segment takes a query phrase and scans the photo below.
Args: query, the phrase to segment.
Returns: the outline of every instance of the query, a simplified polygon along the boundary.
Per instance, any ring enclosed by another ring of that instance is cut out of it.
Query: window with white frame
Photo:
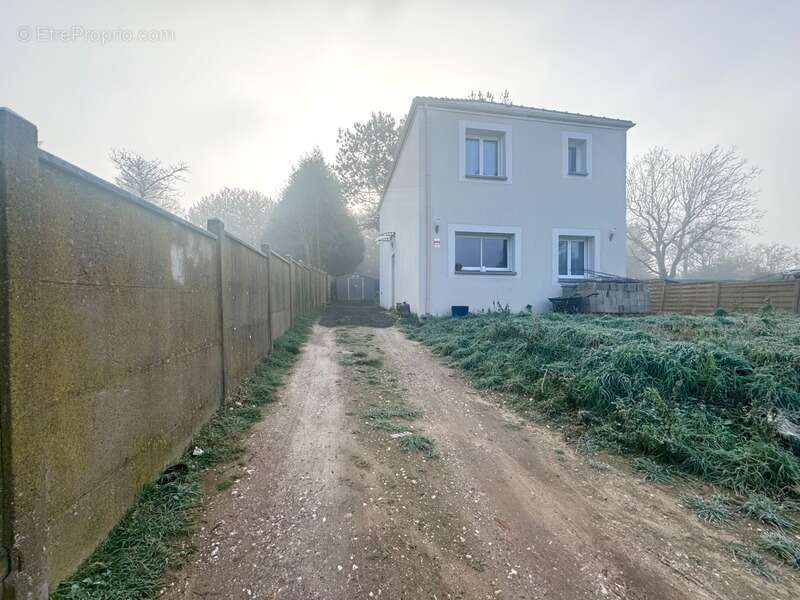
[[[563,133],[563,173],[565,177],[584,177],[591,178],[592,164],[591,152],[592,146],[592,139],[590,134],[578,133]]]
[[[586,162],[586,140],[570,139],[568,145],[568,175],[579,175],[583,176],[587,175]]]
[[[480,132],[473,130],[467,130],[465,142],[465,176],[470,177],[505,177],[504,160],[504,134],[497,132]]]
[[[557,251],[558,249],[558,278],[585,278],[591,271],[591,265],[593,265],[593,245],[594,237],[561,235],[558,238]]]
[[[454,256],[455,261],[454,270],[458,273],[512,273],[514,269],[514,234],[498,234],[467,232],[456,232],[454,238],[455,251]]]
[[[459,121],[459,160],[458,167],[460,180],[465,181],[477,179],[507,184],[511,184],[512,150],[512,126],[497,122]]]

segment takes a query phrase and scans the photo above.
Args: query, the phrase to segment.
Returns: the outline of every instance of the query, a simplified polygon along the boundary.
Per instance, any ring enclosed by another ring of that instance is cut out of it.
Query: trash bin
[[[583,297],[579,296],[572,296],[570,297],[565,297],[549,298],[549,300],[552,304],[554,313],[555,312],[574,314],[581,312],[583,307]]]

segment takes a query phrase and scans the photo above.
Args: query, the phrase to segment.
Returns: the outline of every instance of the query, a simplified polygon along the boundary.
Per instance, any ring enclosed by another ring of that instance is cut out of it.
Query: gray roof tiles
[[[509,104],[464,98],[435,97],[431,96],[416,96],[412,104],[412,110],[421,103],[428,103],[477,110],[484,110],[489,109],[490,112],[506,112],[513,114],[527,115],[532,117],[573,120],[590,122],[628,129],[635,125],[632,121],[595,115],[578,113],[513,104]]]

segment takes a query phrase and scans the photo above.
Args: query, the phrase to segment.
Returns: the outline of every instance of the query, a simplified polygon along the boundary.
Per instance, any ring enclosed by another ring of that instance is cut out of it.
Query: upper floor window
[[[459,169],[461,180],[472,178],[505,182],[510,182],[511,127],[499,124],[482,123],[460,121],[460,164]]]
[[[501,156],[503,149],[503,136],[468,132],[465,144],[465,175],[470,176],[495,177],[501,176]]]
[[[587,175],[586,166],[586,141],[584,140],[570,139],[568,146],[568,175]]]
[[[563,175],[566,177],[591,177],[591,151],[592,141],[591,134],[575,133],[563,133]]]

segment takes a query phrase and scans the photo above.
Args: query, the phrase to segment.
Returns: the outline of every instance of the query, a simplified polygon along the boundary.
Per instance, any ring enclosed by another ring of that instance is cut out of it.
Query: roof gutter
[[[424,298],[422,315],[430,315],[430,296],[432,261],[432,240],[431,238],[432,226],[430,182],[431,176],[430,141],[429,112],[429,102],[425,101],[423,105],[424,111],[424,157],[425,165],[423,194],[425,205],[425,215],[423,243],[425,244],[425,254],[426,262],[425,267]]]
[[[462,112],[491,114],[506,117],[546,122],[618,129],[629,129],[635,126],[635,123],[629,120],[566,112],[513,105],[506,105],[488,102],[484,103],[474,102],[467,103],[453,100],[448,100],[427,99],[424,103],[431,108]]]

